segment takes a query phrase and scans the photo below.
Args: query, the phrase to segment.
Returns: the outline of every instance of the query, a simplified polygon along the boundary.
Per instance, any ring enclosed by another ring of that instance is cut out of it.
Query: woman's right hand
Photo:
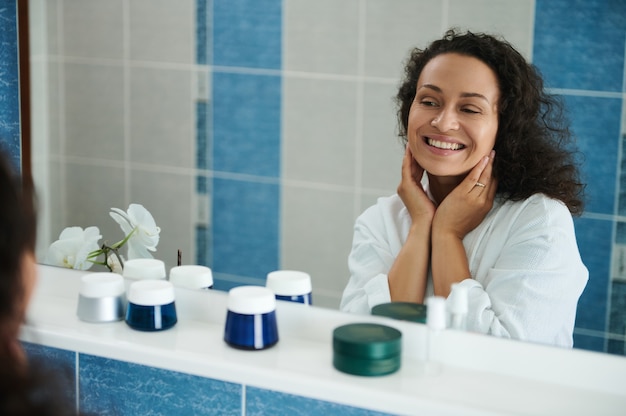
[[[435,206],[426,193],[421,183],[424,170],[417,162],[413,156],[408,144],[403,158],[402,167],[402,176],[401,181],[397,189],[397,192],[407,209],[414,224],[420,220],[427,221],[430,225],[435,213]]]

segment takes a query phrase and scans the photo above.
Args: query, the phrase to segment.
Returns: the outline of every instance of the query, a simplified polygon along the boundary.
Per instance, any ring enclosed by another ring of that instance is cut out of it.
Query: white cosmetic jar
[[[123,277],[132,280],[164,279],[166,278],[166,270],[164,262],[157,259],[139,258],[125,261],[123,268]]]
[[[311,278],[309,274],[305,272],[293,270],[279,270],[268,273],[266,283],[266,287],[275,293],[276,299],[289,301],[311,305],[312,303],[312,289]]]
[[[170,271],[169,280],[174,286],[190,289],[211,289],[213,286],[213,278],[211,269],[208,267],[200,265],[182,265],[173,267]]]
[[[77,310],[77,315],[81,320],[94,323],[118,321],[124,319],[126,304],[124,278],[117,273],[100,272],[85,275],[81,277]]]

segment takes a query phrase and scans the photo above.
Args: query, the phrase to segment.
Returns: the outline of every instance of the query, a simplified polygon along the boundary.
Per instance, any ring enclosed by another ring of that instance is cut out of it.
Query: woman
[[[67,392],[66,387],[72,387],[58,374],[54,374],[40,366],[28,362],[18,337],[21,324],[24,320],[28,303],[36,281],[35,241],[36,237],[36,218],[32,186],[27,183],[22,184],[20,178],[14,173],[7,156],[0,150],[0,222],[0,415],[75,415],[76,411],[70,402],[66,402]]]
[[[400,134],[406,146],[402,167],[402,178],[396,195],[380,199],[357,219],[349,264],[351,276],[342,298],[341,310],[367,314],[377,304],[394,301],[423,303],[429,295],[448,297],[454,284],[468,293],[467,329],[471,331],[505,337],[571,347],[577,303],[588,279],[588,272],[581,260],[576,241],[572,215],[582,213],[582,185],[572,156],[569,131],[563,120],[560,103],[546,93],[540,75],[511,45],[490,35],[450,31],[424,50],[416,49],[411,53],[398,94]]]

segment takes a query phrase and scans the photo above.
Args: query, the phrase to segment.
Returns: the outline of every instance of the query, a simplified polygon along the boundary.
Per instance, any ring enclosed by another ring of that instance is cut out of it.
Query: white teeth
[[[427,141],[428,145],[439,148],[449,150],[458,150],[464,147],[463,145],[456,143],[444,142],[435,140],[428,138]]]

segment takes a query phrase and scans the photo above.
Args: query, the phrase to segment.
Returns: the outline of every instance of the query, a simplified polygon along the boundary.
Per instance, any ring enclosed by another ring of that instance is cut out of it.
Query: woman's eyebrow
[[[480,98],[488,103],[490,103],[490,101],[483,94],[471,92],[463,92],[465,93],[461,93],[461,97],[465,98],[472,97]],[[443,90],[439,87],[435,85],[431,84],[422,84],[424,85],[418,86],[417,90],[421,90],[419,89],[426,88],[432,90],[438,93],[443,93]]]

